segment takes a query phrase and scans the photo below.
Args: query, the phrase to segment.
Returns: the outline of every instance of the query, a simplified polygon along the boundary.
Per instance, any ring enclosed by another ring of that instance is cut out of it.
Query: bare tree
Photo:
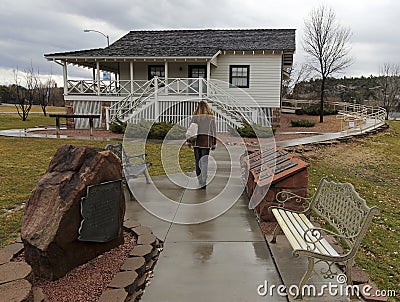
[[[18,69],[14,69],[13,71],[15,84],[12,88],[12,92],[15,102],[15,106],[17,110],[18,115],[20,116],[23,121],[26,121],[33,104],[34,94],[34,90],[32,90],[36,82],[36,81],[33,77],[33,69],[27,71],[25,76],[26,80],[26,87],[22,87],[18,74]]]
[[[396,64],[384,63],[380,68],[380,74],[377,80],[379,87],[376,91],[377,91],[377,96],[380,102],[382,107],[386,109],[386,118],[388,118],[390,113],[398,108],[400,104],[398,97],[399,92],[400,94],[400,66]]]
[[[351,35],[350,29],[343,27],[336,22],[335,12],[330,8],[321,5],[320,7],[312,10],[308,19],[304,21],[305,26],[303,44],[303,48],[308,55],[310,59],[308,63],[311,69],[319,74],[322,79],[320,93],[320,122],[323,122],[324,94],[326,80],[329,76],[346,68],[352,63],[352,59],[349,55],[349,49],[348,45]]]
[[[308,64],[303,64],[299,65],[293,65],[293,66],[289,83],[288,82],[289,89],[291,92],[292,96],[294,99],[298,99],[302,84],[306,81],[310,79],[311,73],[312,72]]]
[[[37,92],[39,100],[43,113],[45,116],[47,115],[46,108],[49,105],[53,89],[54,88],[56,87],[56,84],[54,80],[50,76],[45,83],[42,83],[39,77],[38,83]]]

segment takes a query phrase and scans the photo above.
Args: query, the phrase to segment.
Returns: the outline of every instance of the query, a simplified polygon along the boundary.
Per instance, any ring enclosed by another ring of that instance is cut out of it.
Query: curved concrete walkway
[[[155,267],[154,276],[142,297],[142,301],[169,301],[173,302],[228,301],[240,302],[245,301],[291,301],[294,299],[278,293],[277,287],[297,285],[307,267],[307,259],[292,258],[291,249],[285,237],[279,236],[277,244],[270,247],[260,229],[255,215],[248,207],[249,200],[243,190],[240,178],[239,156],[244,152],[240,147],[234,146],[225,147],[219,146],[211,155],[216,161],[215,173],[206,190],[187,189],[174,183],[179,177],[189,179],[188,182],[197,181],[183,174],[172,177],[165,176],[152,177],[152,184],[146,184],[144,178],[132,180],[130,186],[136,200],[127,203],[126,219],[142,222],[151,228],[156,236],[164,241],[164,248]],[[214,219],[194,224],[184,224],[178,223],[201,217],[211,217],[217,207],[206,207],[207,203],[228,205],[227,200],[234,206],[227,207],[225,212]],[[347,301],[347,298],[339,296],[331,297],[324,291],[320,297],[304,297],[303,301]],[[307,284],[315,286],[318,292],[327,281],[315,273]],[[171,200],[175,201],[175,207],[165,207]],[[219,195],[224,191],[225,196],[220,199]],[[316,271],[324,267],[316,265]]]
[[[51,127],[45,128],[35,127],[37,128],[18,129],[14,129],[0,130],[0,136],[12,137],[31,138],[39,138],[66,139],[89,140],[101,140],[108,141],[112,140],[114,141],[119,139],[112,138],[110,139],[102,137],[90,136],[69,136],[61,134],[60,135],[52,134],[46,134],[36,133],[37,131],[48,130],[52,130],[56,131],[56,128]],[[66,128],[59,128],[62,130],[66,130]]]

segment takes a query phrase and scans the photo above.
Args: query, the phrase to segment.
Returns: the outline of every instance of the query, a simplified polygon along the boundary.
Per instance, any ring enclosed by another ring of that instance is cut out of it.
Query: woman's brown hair
[[[194,115],[213,115],[213,113],[211,109],[205,101],[200,101],[198,105],[193,114]]]

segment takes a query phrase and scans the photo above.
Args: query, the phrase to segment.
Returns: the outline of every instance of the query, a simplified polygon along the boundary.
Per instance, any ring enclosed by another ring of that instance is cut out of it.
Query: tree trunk
[[[320,123],[323,123],[323,119],[324,103],[324,96],[325,84],[325,80],[327,80],[323,77],[321,82],[321,86],[320,101]]]

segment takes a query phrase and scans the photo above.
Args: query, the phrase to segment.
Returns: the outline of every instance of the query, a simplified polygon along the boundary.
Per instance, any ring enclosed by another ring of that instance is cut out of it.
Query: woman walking
[[[200,101],[195,111],[194,111],[191,123],[196,123],[198,126],[197,137],[193,140],[186,141],[191,148],[193,145],[195,161],[196,169],[196,173],[199,183],[200,189],[206,189],[207,179],[208,162],[208,158],[210,151],[215,149],[216,145],[216,128],[215,119],[213,113],[210,108],[205,101]]]

